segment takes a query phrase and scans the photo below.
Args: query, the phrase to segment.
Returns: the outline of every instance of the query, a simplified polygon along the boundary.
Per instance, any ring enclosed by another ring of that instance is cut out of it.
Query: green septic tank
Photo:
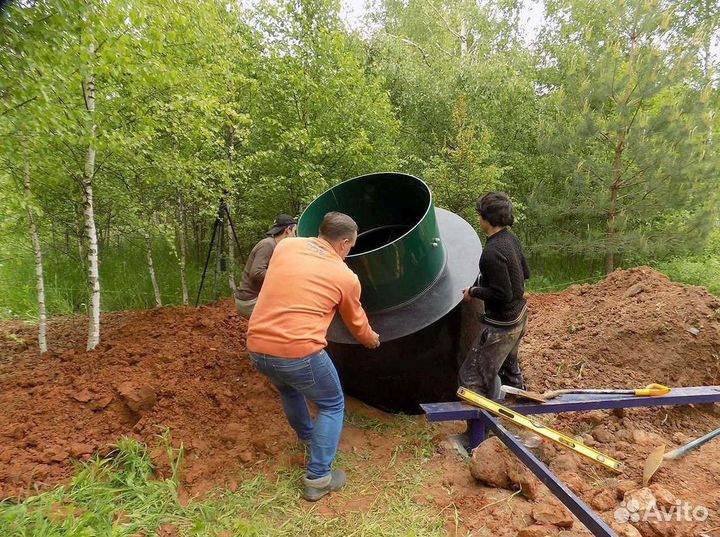
[[[361,300],[374,330],[380,334],[381,346],[375,350],[366,349],[355,341],[337,316],[328,333],[328,350],[337,368],[346,393],[385,410],[416,413],[420,403],[455,399],[457,370],[478,328],[480,315],[477,303],[462,303],[462,289],[473,284],[477,276],[481,245],[477,234],[465,220],[451,212],[434,207],[431,190],[423,181],[410,175],[398,173],[375,173],[344,181],[322,194],[307,207],[298,223],[298,236],[317,236],[320,223],[327,212],[338,211],[350,215],[359,226],[357,243],[345,261],[359,277],[362,287]]]

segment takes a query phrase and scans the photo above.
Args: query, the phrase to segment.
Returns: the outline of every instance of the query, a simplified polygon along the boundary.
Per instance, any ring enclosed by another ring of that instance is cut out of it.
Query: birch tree
[[[24,155],[23,184],[23,190],[26,207],[29,232],[33,249],[35,264],[36,283],[38,302],[38,342],[41,355],[47,351],[47,341],[46,337],[47,325],[47,318],[43,264],[42,250],[34,212],[32,206],[30,165],[29,158],[26,151]]]
[[[47,313],[43,256],[36,199],[33,194],[31,161],[41,160],[42,147],[49,119],[43,115],[48,105],[48,96],[46,89],[52,79],[43,65],[51,54],[32,46],[32,41],[39,38],[45,30],[40,23],[52,15],[52,10],[45,6],[40,7],[20,17],[2,21],[3,27],[0,36],[0,51],[4,52],[0,88],[2,103],[0,109],[0,144],[5,157],[0,163],[11,175],[20,176],[22,196],[28,233],[33,254],[38,317],[38,345],[41,355],[47,351]],[[57,43],[63,34],[61,30],[48,32],[47,41],[51,44]]]
[[[89,302],[89,319],[87,345],[87,350],[93,350],[98,344],[100,340],[100,280],[98,266],[98,247],[93,198],[93,183],[95,175],[96,140],[95,97],[95,75],[93,69],[93,65],[95,57],[95,45],[92,41],[88,46],[88,56],[89,60],[88,73],[83,83],[83,92],[86,117],[87,139],[87,147],[83,172],[82,183],[84,206],[84,222],[87,245],[88,285],[90,293]]]
[[[151,280],[156,307],[162,307],[162,300],[159,286],[154,266],[152,248],[152,235],[146,231],[145,236],[145,241],[146,255],[148,270]]]
[[[175,227],[176,239],[179,245],[179,266],[181,283],[182,305],[188,305],[189,301],[189,295],[187,281],[187,250],[185,232],[185,214],[182,196],[178,194],[177,199],[177,208],[175,222]]]

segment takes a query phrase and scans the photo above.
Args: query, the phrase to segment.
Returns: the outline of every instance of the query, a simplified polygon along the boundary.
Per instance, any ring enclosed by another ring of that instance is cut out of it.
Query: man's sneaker
[[[331,492],[342,488],[346,482],[346,473],[340,470],[334,470],[329,474],[320,478],[312,479],[304,478],[304,487],[303,496],[306,501],[316,501]]]

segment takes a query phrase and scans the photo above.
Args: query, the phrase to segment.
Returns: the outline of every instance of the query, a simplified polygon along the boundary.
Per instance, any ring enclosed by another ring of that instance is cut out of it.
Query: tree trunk
[[[145,235],[146,253],[148,269],[152,283],[156,307],[161,307],[162,303],[159,285],[158,284],[154,267],[152,252],[152,237],[150,233],[146,231]]]
[[[192,224],[195,243],[195,259],[200,260],[204,260],[204,253],[202,250],[202,243],[203,235],[201,227],[202,223],[198,221],[196,214],[193,214]]]
[[[98,344],[100,340],[100,289],[97,235],[94,215],[93,192],[93,184],[95,169],[95,158],[96,154],[95,145],[96,132],[95,111],[95,85],[94,74],[89,74],[84,84],[85,104],[90,126],[89,131],[90,139],[87,150],[83,178],[83,186],[85,229],[85,234],[87,242],[88,270],[88,281],[90,292],[89,326],[87,344],[87,350],[93,350]],[[95,46],[90,44],[90,56],[94,56]]]
[[[467,23],[466,19],[461,19],[460,38],[460,47],[461,57],[466,57],[468,48],[467,45],[468,37]]]
[[[226,225],[224,226],[227,232],[228,254],[229,259],[228,264],[228,270],[229,286],[234,296],[236,290],[235,273],[234,275],[235,268],[234,255],[235,257],[234,246],[234,237],[233,230],[230,224],[230,212],[228,207],[227,212],[228,216]],[[226,157],[227,182],[231,182],[231,174],[234,162],[235,147],[234,146],[234,137],[235,129],[231,124],[226,141],[227,152]]]
[[[615,236],[616,231],[615,226],[618,209],[617,207],[618,195],[621,186],[622,172],[622,155],[625,147],[624,145],[625,135],[621,134],[615,147],[613,169],[613,182],[611,186],[610,206],[607,221],[607,245],[605,265],[605,273],[609,274],[614,270]]]
[[[233,232],[229,222],[225,226],[227,231],[228,255],[228,269],[229,285],[234,296],[236,290],[235,273],[235,253],[234,246],[235,248]]]
[[[24,195],[28,219],[29,228],[35,259],[36,285],[37,287],[39,318],[38,337],[39,348],[41,354],[47,351],[46,331],[47,327],[47,321],[42,253],[40,242],[31,205],[31,196],[30,173],[29,162],[26,154],[24,162]]]
[[[611,188],[611,200],[610,209],[607,222],[607,247],[605,265],[605,271],[606,275],[611,273],[614,269],[615,228],[615,223],[617,207],[617,200],[619,187],[613,185]]]
[[[183,205],[182,197],[178,195],[178,219],[175,228],[180,251],[180,272],[182,296],[182,301],[183,305],[189,304],[186,268],[187,262],[187,255],[185,235],[185,213]]]

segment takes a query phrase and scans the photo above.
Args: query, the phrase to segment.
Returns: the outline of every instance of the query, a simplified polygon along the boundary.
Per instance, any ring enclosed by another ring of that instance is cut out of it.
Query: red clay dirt
[[[156,446],[159,434],[169,427],[175,443],[182,442],[188,451],[182,481],[189,492],[198,493],[216,486],[237,486],[232,477],[245,467],[268,471],[297,463],[297,443],[283,416],[277,395],[264,379],[253,370],[245,355],[245,324],[228,300],[210,308],[175,307],[103,315],[103,341],[94,352],[84,352],[85,318],[52,322],[48,338],[54,352],[38,358],[33,328],[16,321],[0,325],[0,497],[23,497],[66,480],[73,472],[72,459],[86,459],[94,451],[106,452],[125,434]],[[575,286],[561,293],[530,296],[530,324],[520,354],[530,388],[537,391],[570,387],[637,387],[653,382],[676,386],[720,384],[720,300],[701,288],[679,285],[647,267],[615,272],[597,285]],[[624,491],[640,488],[643,460],[655,446],[666,442],[668,449],[720,426],[719,406],[709,406],[558,415],[545,421],[626,462],[626,473],[616,478],[597,466],[543,444],[540,456],[611,523]],[[534,501],[475,483],[465,463],[457,458],[438,434],[438,453],[426,464],[440,476],[417,501],[433,504],[446,520],[449,535],[558,535],[568,522],[548,507],[547,491]],[[665,489],[654,491],[657,498],[670,495],[711,510],[710,519],[697,525],[636,524],[641,533],[633,533],[627,524],[618,529],[628,535],[689,535],[718,526],[720,461],[719,440],[678,461],[664,463],[653,481]],[[366,449],[373,454],[367,464],[381,464],[392,455],[393,440],[368,430],[346,426],[340,450]],[[590,534],[575,520],[570,535]],[[348,508],[331,499],[323,509]],[[457,429],[454,425],[442,425],[438,433]]]

